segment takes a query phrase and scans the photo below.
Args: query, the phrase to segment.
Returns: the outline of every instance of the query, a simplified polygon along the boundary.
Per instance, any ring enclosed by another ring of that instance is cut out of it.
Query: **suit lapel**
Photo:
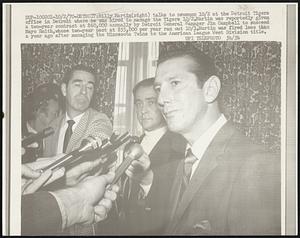
[[[221,156],[224,152],[227,146],[227,142],[234,132],[234,128],[229,124],[231,123],[226,123],[220,130],[215,137],[212,142],[207,149],[200,162],[199,163],[197,168],[194,173],[190,182],[182,196],[182,198],[179,202],[173,218],[170,223],[170,227],[171,227],[169,231],[174,232],[178,223],[189,205],[197,192],[198,192],[201,186],[205,180],[210,174],[218,165],[218,160],[221,159]],[[181,183],[183,174],[183,168],[181,168],[182,173],[180,174],[178,170],[177,177],[178,175]]]
[[[175,227],[184,213],[190,203],[207,177],[216,167],[218,165],[216,160],[214,151],[211,150],[207,152],[201,160],[195,172],[194,173],[192,178],[182,196],[181,201],[178,201],[178,206],[175,213],[174,217],[173,226]],[[181,176],[181,184],[182,182],[183,177],[183,173],[182,171]],[[183,171],[183,168],[181,170]]]
[[[78,124],[73,132],[67,147],[66,153],[67,151],[67,153],[71,152],[80,141],[84,135],[84,134],[86,131],[89,120],[90,110],[87,110],[80,120]]]
[[[168,140],[167,131],[159,140],[151,151],[149,155],[150,159],[151,159],[151,163],[159,163],[167,160],[168,158],[167,159],[168,155],[166,154],[170,152],[169,144],[168,146],[167,142]],[[164,161],[154,161],[158,159],[162,160]]]
[[[184,161],[182,160],[178,165],[176,172],[176,174],[172,188],[170,192],[170,200],[168,204],[167,212],[168,212],[167,216],[168,220],[168,224],[165,231],[166,231],[166,234],[169,234],[173,230],[174,222],[173,223],[176,210],[177,206],[178,207],[180,192],[181,191],[183,171]]]

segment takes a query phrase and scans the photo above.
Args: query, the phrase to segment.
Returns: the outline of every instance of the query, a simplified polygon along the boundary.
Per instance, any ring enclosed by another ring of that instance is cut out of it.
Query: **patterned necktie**
[[[70,139],[72,134],[72,126],[74,125],[75,121],[73,120],[68,120],[67,123],[68,123],[68,127],[65,134],[63,146],[63,153],[65,153]]]
[[[186,153],[186,154],[184,162],[184,168],[181,188],[180,193],[180,198],[179,202],[181,199],[183,194],[187,187],[189,183],[192,171],[192,167],[194,163],[195,163],[197,159],[193,154],[191,150],[191,148],[189,148]]]

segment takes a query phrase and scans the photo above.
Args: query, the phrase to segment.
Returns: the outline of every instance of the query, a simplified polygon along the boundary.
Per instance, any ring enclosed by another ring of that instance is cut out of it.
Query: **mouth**
[[[149,118],[144,118],[141,120],[145,121],[149,121],[153,119]]]
[[[175,117],[175,114],[179,111],[175,109],[173,110],[164,110],[164,114],[167,119],[172,118],[174,115]]]
[[[87,101],[87,99],[83,97],[79,97],[81,98],[77,98],[77,101],[80,103],[86,103]]]

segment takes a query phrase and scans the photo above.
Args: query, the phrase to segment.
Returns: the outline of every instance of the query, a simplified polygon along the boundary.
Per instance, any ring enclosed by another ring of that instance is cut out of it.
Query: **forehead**
[[[175,77],[182,74],[189,73],[193,73],[193,69],[198,66],[197,65],[193,59],[187,56],[181,56],[183,57],[178,57],[167,60],[160,64],[158,66],[156,73],[156,82],[164,78],[168,78]]]
[[[93,74],[89,72],[82,70],[75,70],[72,74],[70,80],[70,81],[79,80],[81,81],[94,83],[95,82],[95,78]]]
[[[156,92],[155,91],[153,86],[152,85],[150,86],[142,86],[137,89],[135,95],[135,100],[143,100],[152,98],[156,98],[157,96]]]
[[[49,99],[51,100],[48,100],[48,109],[57,110],[59,109],[59,105],[57,101],[53,99]]]

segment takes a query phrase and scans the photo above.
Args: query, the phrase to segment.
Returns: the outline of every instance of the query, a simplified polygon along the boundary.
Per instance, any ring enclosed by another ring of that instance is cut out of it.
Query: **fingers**
[[[51,183],[64,176],[65,172],[65,168],[63,168],[65,167],[61,168],[52,172],[52,176],[50,178],[44,185],[45,186]]]
[[[40,172],[36,171],[35,171],[31,168],[27,165],[29,164],[23,164],[22,167],[22,172],[21,170],[22,176],[29,178],[38,178],[40,176]]]
[[[78,177],[85,173],[90,172],[93,168],[99,164],[99,161],[94,161],[92,162],[84,162],[76,166],[68,171],[67,172],[67,176],[73,176]]]
[[[113,180],[115,176],[115,173],[111,171],[110,172],[104,175],[102,175],[106,180],[106,184],[111,183]]]
[[[112,201],[115,201],[117,197],[117,193],[111,189],[112,190],[106,190],[104,196],[104,198],[108,199]]]
[[[23,190],[23,194],[27,194],[32,193],[36,191],[49,179],[52,174],[52,172],[51,170],[47,170],[41,174],[37,179],[33,180],[32,181],[31,183],[27,184],[26,183]]]
[[[59,154],[61,155],[57,155],[52,157],[46,157],[37,159],[36,161],[29,164],[30,167],[35,170],[38,170],[42,169],[46,167],[58,159],[64,156],[62,155],[64,154]]]
[[[94,207],[95,219],[94,223],[95,221],[95,223],[99,222],[103,220],[107,217],[107,211],[105,207],[101,205],[98,205]]]
[[[35,142],[31,144],[26,147],[34,148],[37,148],[39,146],[37,142]]]

